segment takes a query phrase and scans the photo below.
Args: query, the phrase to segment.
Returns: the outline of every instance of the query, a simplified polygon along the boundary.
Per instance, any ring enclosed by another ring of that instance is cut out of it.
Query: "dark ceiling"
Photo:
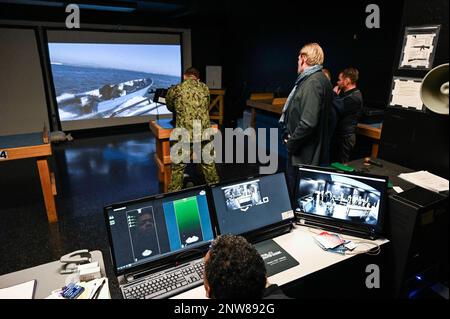
[[[71,3],[75,3],[79,5],[82,10],[91,10],[109,12],[124,12],[147,13],[157,13],[173,17],[179,17],[185,15],[195,14],[204,12],[207,13],[222,12],[227,5],[228,1],[186,0],[167,0],[163,1],[145,0],[78,0],[72,1],[50,0],[0,0],[0,6],[5,6],[12,8],[31,10],[38,8],[64,8]]]
[[[57,0],[0,0],[0,19],[8,20],[45,21],[59,22],[64,21],[67,15],[65,8],[68,4],[73,3],[79,4],[82,18],[85,23],[104,24],[163,26],[176,26],[206,28],[210,26],[226,27],[226,25],[233,25],[236,19],[249,24],[272,24],[277,25],[295,21],[304,23],[308,21],[324,23],[333,28],[336,24],[349,23],[356,19],[350,18],[356,9],[357,13],[364,12],[365,4],[368,0],[348,0],[344,2],[326,2],[323,8],[313,10],[300,1],[284,0],[167,0],[72,0],[65,1]],[[391,0],[377,0],[378,3],[387,3]]]
[[[109,23],[114,22],[114,17],[118,17],[117,23],[142,24],[161,24],[165,25],[182,24],[186,24],[186,21],[199,20],[208,20],[222,16],[228,11],[227,9],[232,1],[182,0],[169,0],[165,1],[143,0],[75,0],[71,1],[51,0],[0,0],[0,19],[60,21],[66,15],[65,10],[66,6],[71,3],[75,3],[79,5],[83,18],[90,23]]]
[[[71,1],[49,0],[0,0],[0,4],[15,6],[28,9],[39,7],[57,7],[61,8],[66,6],[71,3],[79,4],[82,9],[89,10],[105,11],[128,12],[158,12],[167,14],[186,13],[193,9],[197,1],[192,0],[188,1],[178,0],[158,1],[142,0],[83,0]]]

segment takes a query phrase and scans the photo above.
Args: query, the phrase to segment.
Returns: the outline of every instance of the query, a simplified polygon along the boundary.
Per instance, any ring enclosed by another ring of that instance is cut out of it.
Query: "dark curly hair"
[[[211,293],[211,297],[217,299],[244,298],[262,298],[266,283],[266,270],[264,262],[257,250],[244,238],[240,236],[224,235],[217,238],[213,243],[209,253],[209,257],[206,261],[205,266],[205,274]]]

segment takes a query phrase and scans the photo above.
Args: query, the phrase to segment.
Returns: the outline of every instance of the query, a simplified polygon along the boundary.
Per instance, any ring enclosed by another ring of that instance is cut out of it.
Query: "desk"
[[[163,119],[165,120],[154,121],[150,121],[149,125],[150,129],[154,135],[156,140],[156,153],[154,157],[158,170],[158,178],[159,182],[163,183],[163,192],[167,192],[171,179],[171,169],[170,146],[170,135],[174,127],[173,126],[170,119]],[[218,129],[218,125],[213,123],[212,128]]]
[[[6,161],[17,160],[28,158],[36,158],[37,165],[47,214],[48,221],[51,223],[59,221],[58,220],[54,197],[57,193],[55,184],[54,175],[50,173],[47,158],[52,155],[52,149],[48,139],[48,135],[46,131],[34,133],[4,136],[0,136],[0,162]]]
[[[342,255],[324,251],[315,243],[313,238],[314,234],[307,227],[297,226],[289,233],[275,238],[274,241],[290,254],[294,258],[301,264],[282,272],[274,275],[268,278],[268,282],[281,286],[297,280],[301,278],[319,271],[346,260],[356,255]],[[175,299],[201,299],[206,298],[204,287],[200,286],[173,297]],[[389,242],[386,238],[375,241],[378,245],[383,245]],[[344,238],[355,238],[347,235]],[[316,228],[315,232],[319,232]]]
[[[218,121],[220,126],[223,124],[224,114],[224,100],[225,90],[223,89],[210,89],[211,101],[209,106],[210,118],[212,120]]]
[[[255,128],[256,124],[256,109],[261,110],[281,115],[284,104],[286,100],[287,99],[281,98],[280,99],[266,100],[247,100],[246,105],[251,108],[252,115],[251,116],[251,127]]]
[[[251,127],[255,128],[256,118],[256,110],[261,110],[281,115],[283,107],[286,101],[286,98],[276,98],[272,100],[247,100],[246,105],[251,108],[252,115],[251,116]],[[357,123],[356,135],[357,134],[371,138],[373,141],[371,155],[371,157],[376,158],[378,157],[379,144],[381,136],[382,125],[381,123],[371,124],[367,124]]]
[[[373,158],[377,158],[378,156],[379,144],[381,138],[382,124],[383,123],[370,124],[366,124],[358,123],[356,131],[356,135],[357,134],[368,137],[369,138],[373,140],[372,144],[371,157]]]
[[[59,272],[62,264],[58,261],[54,261],[49,263],[8,274],[0,276],[0,288],[4,288],[8,287],[32,280],[36,279],[36,287],[34,299],[43,299],[50,295],[52,291],[61,288],[66,285],[66,280],[69,275],[61,275]],[[101,251],[92,251],[91,254],[92,258],[92,262],[98,261],[101,271],[102,276],[105,277],[105,270],[104,263]],[[106,282],[99,299],[110,299],[110,295],[108,286],[108,282]]]

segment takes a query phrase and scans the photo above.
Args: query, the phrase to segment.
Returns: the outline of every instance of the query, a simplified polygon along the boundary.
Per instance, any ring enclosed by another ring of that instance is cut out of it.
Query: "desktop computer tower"
[[[444,196],[419,187],[415,187],[402,193],[389,196],[389,212],[387,222],[387,237],[391,240],[393,257],[392,259],[394,297],[407,298],[413,298],[416,293],[448,277],[448,196]]]

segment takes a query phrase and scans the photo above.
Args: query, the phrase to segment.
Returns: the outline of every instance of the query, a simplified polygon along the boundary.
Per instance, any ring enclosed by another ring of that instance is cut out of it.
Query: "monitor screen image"
[[[297,206],[296,211],[307,215],[321,217],[353,223],[374,226],[379,225],[380,213],[385,194],[386,180],[382,178],[359,176],[318,169],[300,168],[298,178],[296,196],[295,195]]]
[[[198,247],[214,239],[213,231],[208,206],[206,190],[192,190],[184,193],[136,203],[131,202],[121,207],[107,208],[107,213],[112,243],[111,242],[117,270],[121,271],[187,249]]]
[[[199,204],[196,197],[188,197],[190,198],[185,198],[171,202],[165,202],[163,206],[168,227],[172,230],[171,234],[174,236],[169,237],[171,249],[172,250],[183,248],[196,243],[203,241],[202,223]]]
[[[260,186],[259,180],[249,182],[222,188],[225,198],[228,211],[236,210],[240,210],[244,212],[253,206],[263,204],[269,201],[269,197],[262,197],[260,191]]]
[[[149,206],[138,209],[131,210],[125,212],[132,245],[133,253],[135,261],[142,260],[151,256],[161,255],[161,249],[158,243],[157,228],[155,222],[154,206]]]
[[[218,185],[212,188],[212,192],[219,228],[221,234],[243,234],[287,220],[291,220],[294,216],[290,201],[285,177],[283,173],[268,175],[235,183]]]
[[[61,122],[87,120],[93,120],[167,114],[171,114],[165,106],[153,101],[154,92],[158,88],[167,88],[181,82],[181,46],[173,44],[144,44],[90,43],[49,43],[48,45],[54,88],[59,115]]]

